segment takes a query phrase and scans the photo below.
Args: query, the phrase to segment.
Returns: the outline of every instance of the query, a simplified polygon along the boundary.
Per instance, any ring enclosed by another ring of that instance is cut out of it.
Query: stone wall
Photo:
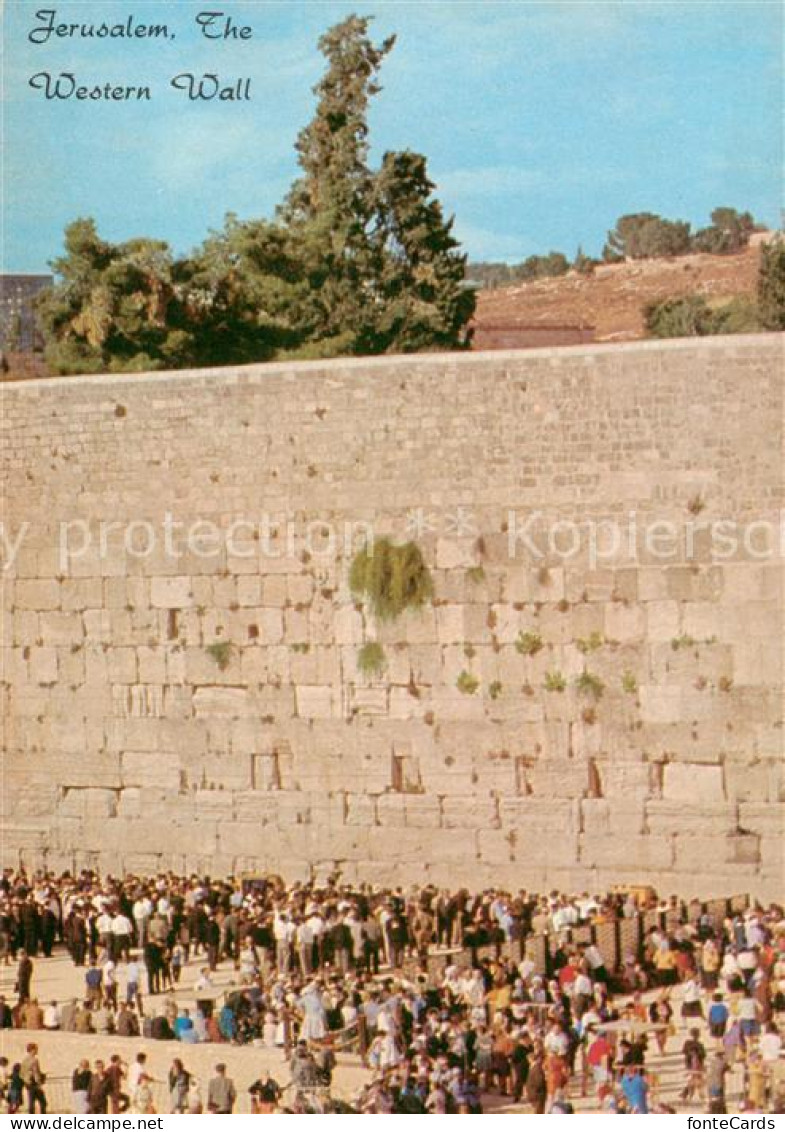
[[[6,515],[4,721],[3,856],[8,861],[118,870],[195,869],[219,872],[272,868],[292,877],[339,867],[347,878],[581,888],[645,881],[688,896],[750,890],[766,897],[782,894],[782,561],[764,546],[783,505],[783,338],[776,335],[607,347],[274,365],[189,373],[47,380],[4,388]],[[378,627],[347,590],[351,541],[365,525],[397,539],[416,538],[433,572],[434,605]],[[623,544],[597,562],[588,561],[588,521],[620,524]],[[759,523],[736,553],[708,534],[709,522]],[[673,523],[679,543],[665,556],[636,537],[656,520]],[[358,672],[358,651],[369,638],[383,643],[387,669],[374,679]],[[332,554],[318,523],[338,534]],[[542,540],[557,521],[553,546]]]

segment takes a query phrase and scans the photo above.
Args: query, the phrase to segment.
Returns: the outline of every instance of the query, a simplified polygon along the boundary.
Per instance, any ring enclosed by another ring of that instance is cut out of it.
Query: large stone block
[[[641,718],[644,722],[659,723],[678,722],[682,717],[682,693],[679,687],[649,685],[642,685],[639,690],[639,695],[641,706]]]
[[[679,800],[664,800],[648,799],[645,805],[646,826],[651,833],[656,835],[673,834],[692,834],[699,836],[730,832],[736,826],[737,814],[735,806],[721,803],[701,802],[694,798],[691,793],[685,793]]]
[[[308,686],[302,685],[297,687],[295,692],[296,708],[298,716],[308,719],[328,719],[334,717],[339,708],[335,691],[329,686]]]
[[[191,607],[194,603],[192,592],[192,580],[190,576],[174,576],[170,577],[155,577],[151,578],[150,601],[152,607],[166,609],[181,609]]]
[[[651,873],[671,868],[674,862],[673,838],[667,837],[657,837],[653,835],[625,836],[623,842],[623,852],[620,856],[617,836],[581,834],[579,840],[579,859],[582,866],[589,868],[608,868],[627,873],[634,871],[642,883],[646,883]]]
[[[14,598],[15,606],[20,610],[44,611],[49,610],[57,610],[60,606],[60,587],[57,581],[53,579],[18,579],[15,585]]]
[[[53,648],[42,647],[29,649],[29,672],[31,682],[41,685],[57,682],[58,677],[57,649]]]
[[[726,800],[722,767],[705,765],[670,763],[664,768],[663,795],[666,800],[677,801],[698,806],[705,804],[720,804]]]
[[[152,752],[126,751],[121,754],[121,780],[123,786],[152,787],[175,791],[179,790],[181,783],[181,767],[178,759]]]
[[[195,688],[193,696],[193,709],[197,718],[223,717],[233,719],[256,715],[256,711],[252,700],[247,688],[228,686],[203,686]]]

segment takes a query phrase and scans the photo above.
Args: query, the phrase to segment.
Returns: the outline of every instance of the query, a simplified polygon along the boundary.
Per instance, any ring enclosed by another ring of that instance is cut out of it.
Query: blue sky
[[[782,8],[778,2],[620,2],[544,3],[437,0],[354,3],[288,1],[284,3],[103,0],[5,0],[3,269],[40,272],[61,249],[64,226],[75,217],[93,215],[104,238],[120,241],[139,234],[167,239],[176,251],[189,251],[232,210],[242,217],[270,216],[297,172],[294,141],[314,108],[313,87],[324,67],[315,43],[322,31],[352,11],[374,16],[374,37],[397,33],[397,45],[385,62],[370,118],[374,161],[388,148],[423,151],[442,200],[470,257],[513,261],[550,250],[599,252],[607,229],[624,212],[648,210],[703,226],[716,204],[748,208],[766,224],[779,225],[782,187]],[[27,39],[41,8],[57,10],[57,22],[166,22],[175,34],[173,41],[61,39],[35,45]],[[152,102],[47,102],[27,84],[31,75],[72,71],[82,83],[150,84]],[[251,103],[190,103],[168,86],[172,77],[183,71],[252,79]],[[205,10],[221,11],[254,29],[250,42],[207,42],[198,31],[194,16]]]

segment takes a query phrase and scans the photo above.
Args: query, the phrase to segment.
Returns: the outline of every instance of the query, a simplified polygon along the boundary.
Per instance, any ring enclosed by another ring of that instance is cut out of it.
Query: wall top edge
[[[91,385],[127,386],[153,383],[164,384],[197,380],[213,380],[217,377],[230,382],[238,379],[304,375],[325,372],[326,376],[346,370],[370,370],[399,369],[406,365],[441,367],[446,365],[467,368],[489,365],[497,366],[507,361],[517,361],[657,353],[699,352],[704,353],[725,352],[738,348],[785,355],[785,333],[770,332],[744,335],[721,335],[696,338],[637,340],[633,342],[584,344],[504,350],[461,351],[336,358],[318,360],[261,362],[235,366],[129,373],[111,373],[39,378],[0,384],[0,401],[9,396],[60,388],[78,388]]]

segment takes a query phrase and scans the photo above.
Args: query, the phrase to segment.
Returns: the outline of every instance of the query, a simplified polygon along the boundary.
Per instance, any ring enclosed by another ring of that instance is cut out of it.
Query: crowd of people
[[[497,1103],[524,1104],[536,1112],[570,1112],[577,1097],[607,1112],[670,1111],[651,1065],[653,1055],[679,1054],[683,1087],[677,1103],[726,1112],[728,1075],[742,1067],[738,1105],[754,1111],[780,1111],[783,1101],[781,1021],[785,1010],[785,915],[781,907],[755,905],[722,915],[705,907],[697,915],[676,898],[653,902],[647,928],[627,953],[607,957],[587,928],[640,917],[640,901],[631,892],[603,896],[438,890],[432,886],[387,891],[371,885],[285,884],[276,877],[219,881],[198,877],[111,878],[85,872],[77,876],[5,870],[0,885],[0,963],[15,966],[15,995],[0,999],[0,1027],[232,1046],[250,1044],[286,1051],[290,1082],[261,1077],[250,1093],[255,1111],[302,1110],[328,1102],[332,1073],[341,1049],[361,1054],[369,1081],[354,1105],[357,1112],[474,1113]],[[164,1087],[170,1112],[233,1111],[238,1095],[222,1061],[203,1090],[181,1055],[155,1090],[141,1054],[128,1066],[119,1054],[74,1068],[71,1105],[78,1112],[152,1111]],[[9,1111],[43,1111],[47,1092],[34,1041],[22,1062],[1,1065],[0,1092]],[[41,1004],[36,993],[36,966],[64,948],[84,976],[82,996]],[[218,969],[232,972],[232,986],[218,985]],[[526,945],[546,935],[549,946],[540,952]]]

